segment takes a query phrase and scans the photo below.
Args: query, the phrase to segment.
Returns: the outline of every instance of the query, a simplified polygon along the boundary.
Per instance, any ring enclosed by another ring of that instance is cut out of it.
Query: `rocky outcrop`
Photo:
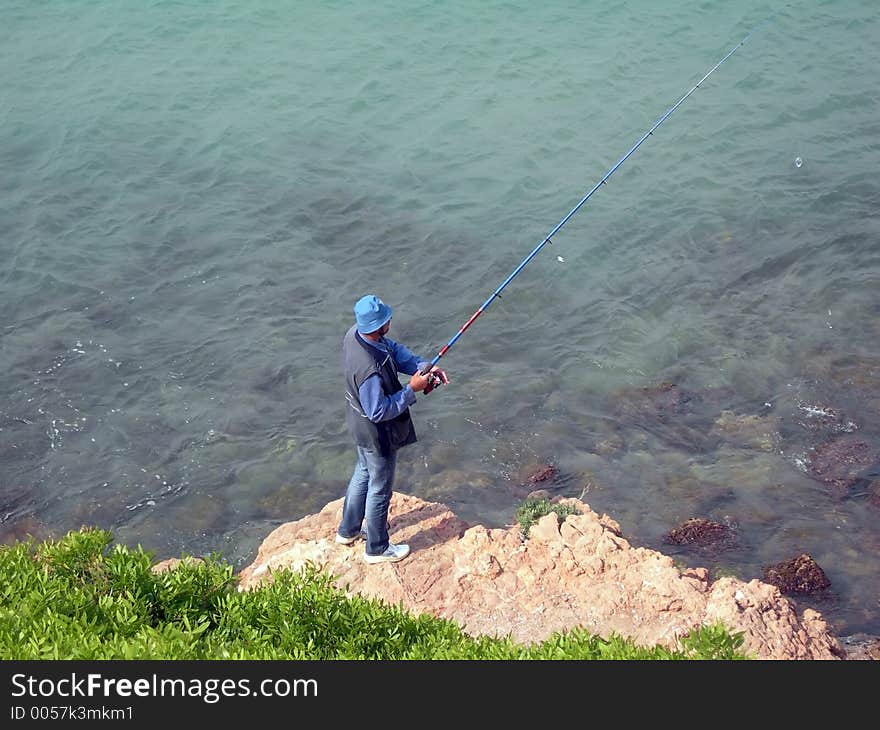
[[[561,519],[552,512],[531,525],[528,539],[523,540],[519,526],[491,529],[463,522],[445,506],[398,493],[393,496],[390,514],[392,541],[409,543],[413,553],[402,562],[367,565],[363,559],[363,542],[344,547],[333,540],[342,510],[342,499],[331,502],[318,513],[276,528],[261,544],[255,561],[239,573],[239,589],[252,589],[280,569],[300,570],[310,563],[331,574],[341,589],[402,606],[413,613],[427,613],[453,620],[471,635],[509,636],[520,643],[537,643],[554,633],[579,626],[599,636],[623,635],[642,645],[675,647],[680,638],[699,626],[719,622],[744,636],[743,650],[759,659],[841,659],[845,652],[819,613],[809,609],[800,614],[776,586],[756,580],[745,582],[728,576],[713,582],[704,568],[680,570],[667,555],[629,544],[612,518],[596,514],[581,500],[561,500],[581,511]]]

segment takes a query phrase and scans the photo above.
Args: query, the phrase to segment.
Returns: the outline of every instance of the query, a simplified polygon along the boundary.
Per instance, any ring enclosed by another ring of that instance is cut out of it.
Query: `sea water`
[[[754,28],[759,28],[662,124],[518,274],[441,360],[452,381],[413,406],[419,442],[401,453],[396,489],[451,506],[462,518],[492,526],[512,524],[517,506],[532,488],[579,498],[616,519],[630,542],[671,553],[680,562],[751,580],[773,565],[808,552],[832,581],[828,596],[798,599],[821,610],[838,632],[880,632],[880,474],[864,462],[844,489],[826,485],[809,466],[829,443],[856,438],[871,454],[880,451],[880,90],[877,4],[856,0],[774,6],[765,2],[401,2],[253,2],[41,3],[8,0],[0,13],[2,203],[0,207],[0,531],[5,542],[31,534],[44,539],[87,524],[112,530],[116,542],[142,545],[160,558],[217,551],[242,568],[271,530],[341,497],[355,460],[345,427],[340,345],[357,297],[375,292],[395,309],[390,335],[431,359],[551,230],[654,123]],[[725,523],[737,531],[735,547],[708,553],[666,543],[668,532],[693,516]],[[530,481],[547,464],[557,470],[554,480]]]

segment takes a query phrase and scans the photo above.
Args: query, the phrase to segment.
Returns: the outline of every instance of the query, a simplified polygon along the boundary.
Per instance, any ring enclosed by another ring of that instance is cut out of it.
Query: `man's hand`
[[[448,376],[444,370],[435,365],[430,371],[430,375],[432,375],[439,379],[440,382],[436,385],[443,384],[448,384],[449,382]]]
[[[427,396],[434,388],[444,384],[448,384],[449,380],[445,372],[435,365],[426,374],[428,382],[423,391]]]
[[[418,370],[411,378],[409,384],[414,392],[423,392],[427,394],[440,385],[449,383],[448,377],[444,370],[435,365],[427,372],[423,374]]]
[[[429,383],[432,376],[428,374],[422,374],[418,371],[410,377],[409,385],[414,392],[423,392]]]

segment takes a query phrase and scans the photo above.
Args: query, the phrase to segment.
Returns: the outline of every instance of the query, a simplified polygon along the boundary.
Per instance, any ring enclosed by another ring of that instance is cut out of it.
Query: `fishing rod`
[[[609,178],[674,111],[704,83],[706,79],[754,35],[758,29],[770,20],[772,15],[756,26],[714,66],[686,93],[656,121],[630,149],[614,164],[594,186],[553,228],[544,238],[522,261],[481,306],[473,314],[430,362],[425,365],[420,372],[424,375],[429,373],[432,369],[482,313],[486,310],[502,291],[543,248],[553,237]],[[433,376],[424,390],[426,394],[441,384],[439,377]]]

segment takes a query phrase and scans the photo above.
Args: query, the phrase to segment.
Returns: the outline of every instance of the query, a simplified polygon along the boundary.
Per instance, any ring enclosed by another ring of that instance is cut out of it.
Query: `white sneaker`
[[[366,532],[362,529],[358,534],[352,537],[345,537],[337,533],[335,539],[336,543],[344,545],[350,545],[357,541],[358,539],[362,539],[366,540]]]
[[[410,554],[410,547],[406,544],[397,544],[390,543],[384,553],[377,555],[369,555],[365,551],[364,558],[367,563],[373,564],[383,562],[394,562],[402,560]]]

